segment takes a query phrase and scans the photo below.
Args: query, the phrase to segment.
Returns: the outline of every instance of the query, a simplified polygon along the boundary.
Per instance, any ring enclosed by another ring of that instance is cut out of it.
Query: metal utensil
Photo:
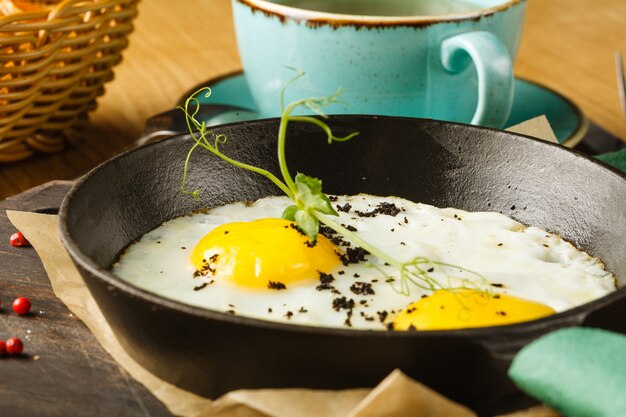
[[[620,100],[620,103],[624,117],[626,118],[626,85],[625,72],[621,52],[617,51],[615,55],[615,59],[617,80],[618,92]]]
[[[613,152],[626,148],[626,143],[607,131],[592,122],[586,136],[576,149],[581,151],[590,155],[595,155]],[[621,54],[619,51],[615,53],[615,63],[618,93],[620,99],[620,103],[624,117],[626,118],[626,87],[625,70]]]

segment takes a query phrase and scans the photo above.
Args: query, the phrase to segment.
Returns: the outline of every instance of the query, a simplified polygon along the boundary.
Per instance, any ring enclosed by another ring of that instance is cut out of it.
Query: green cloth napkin
[[[556,331],[543,336],[525,347],[517,354],[509,370],[509,376],[522,390],[568,417],[617,417],[626,416],[626,336],[598,329],[576,327]]]
[[[597,158],[602,161],[626,173],[626,149],[624,149],[619,151],[598,155]]]

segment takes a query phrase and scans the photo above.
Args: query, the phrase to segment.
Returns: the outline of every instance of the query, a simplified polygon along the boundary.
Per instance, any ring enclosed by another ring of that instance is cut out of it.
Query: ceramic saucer
[[[573,102],[551,89],[525,79],[515,78],[515,96],[512,112],[504,128],[512,126],[541,115],[546,116],[559,142],[569,147],[573,147],[581,141],[588,129],[588,121],[580,109]],[[182,102],[201,87],[208,86],[213,90],[210,98],[198,97],[201,104],[224,105],[236,107],[239,109],[219,113],[206,121],[208,125],[215,125],[237,121],[257,119],[256,106],[242,71],[206,81],[181,97]]]

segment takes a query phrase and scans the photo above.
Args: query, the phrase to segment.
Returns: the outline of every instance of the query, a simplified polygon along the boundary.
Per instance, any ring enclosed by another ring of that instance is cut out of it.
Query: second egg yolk
[[[328,273],[340,263],[339,258],[332,243],[322,235],[318,235],[315,245],[296,228],[294,223],[283,219],[267,218],[248,222],[240,222],[221,225],[203,237],[192,252],[191,261],[197,269],[197,274],[213,276],[217,279],[225,279],[243,287],[262,289],[282,289],[300,281],[310,281],[318,279],[320,272]]]
[[[431,295],[411,304],[393,318],[393,329],[398,330],[445,330],[504,325],[541,318],[556,313],[553,309],[543,304],[504,294],[490,294],[474,290],[463,290],[459,291],[445,290],[438,290]]]

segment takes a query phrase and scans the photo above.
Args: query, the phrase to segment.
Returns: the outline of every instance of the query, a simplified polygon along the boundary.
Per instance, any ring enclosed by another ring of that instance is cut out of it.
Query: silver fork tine
[[[626,118],[626,83],[624,67],[621,53],[618,51],[615,55],[616,72],[617,78],[618,92],[620,100],[620,103],[624,117]]]

